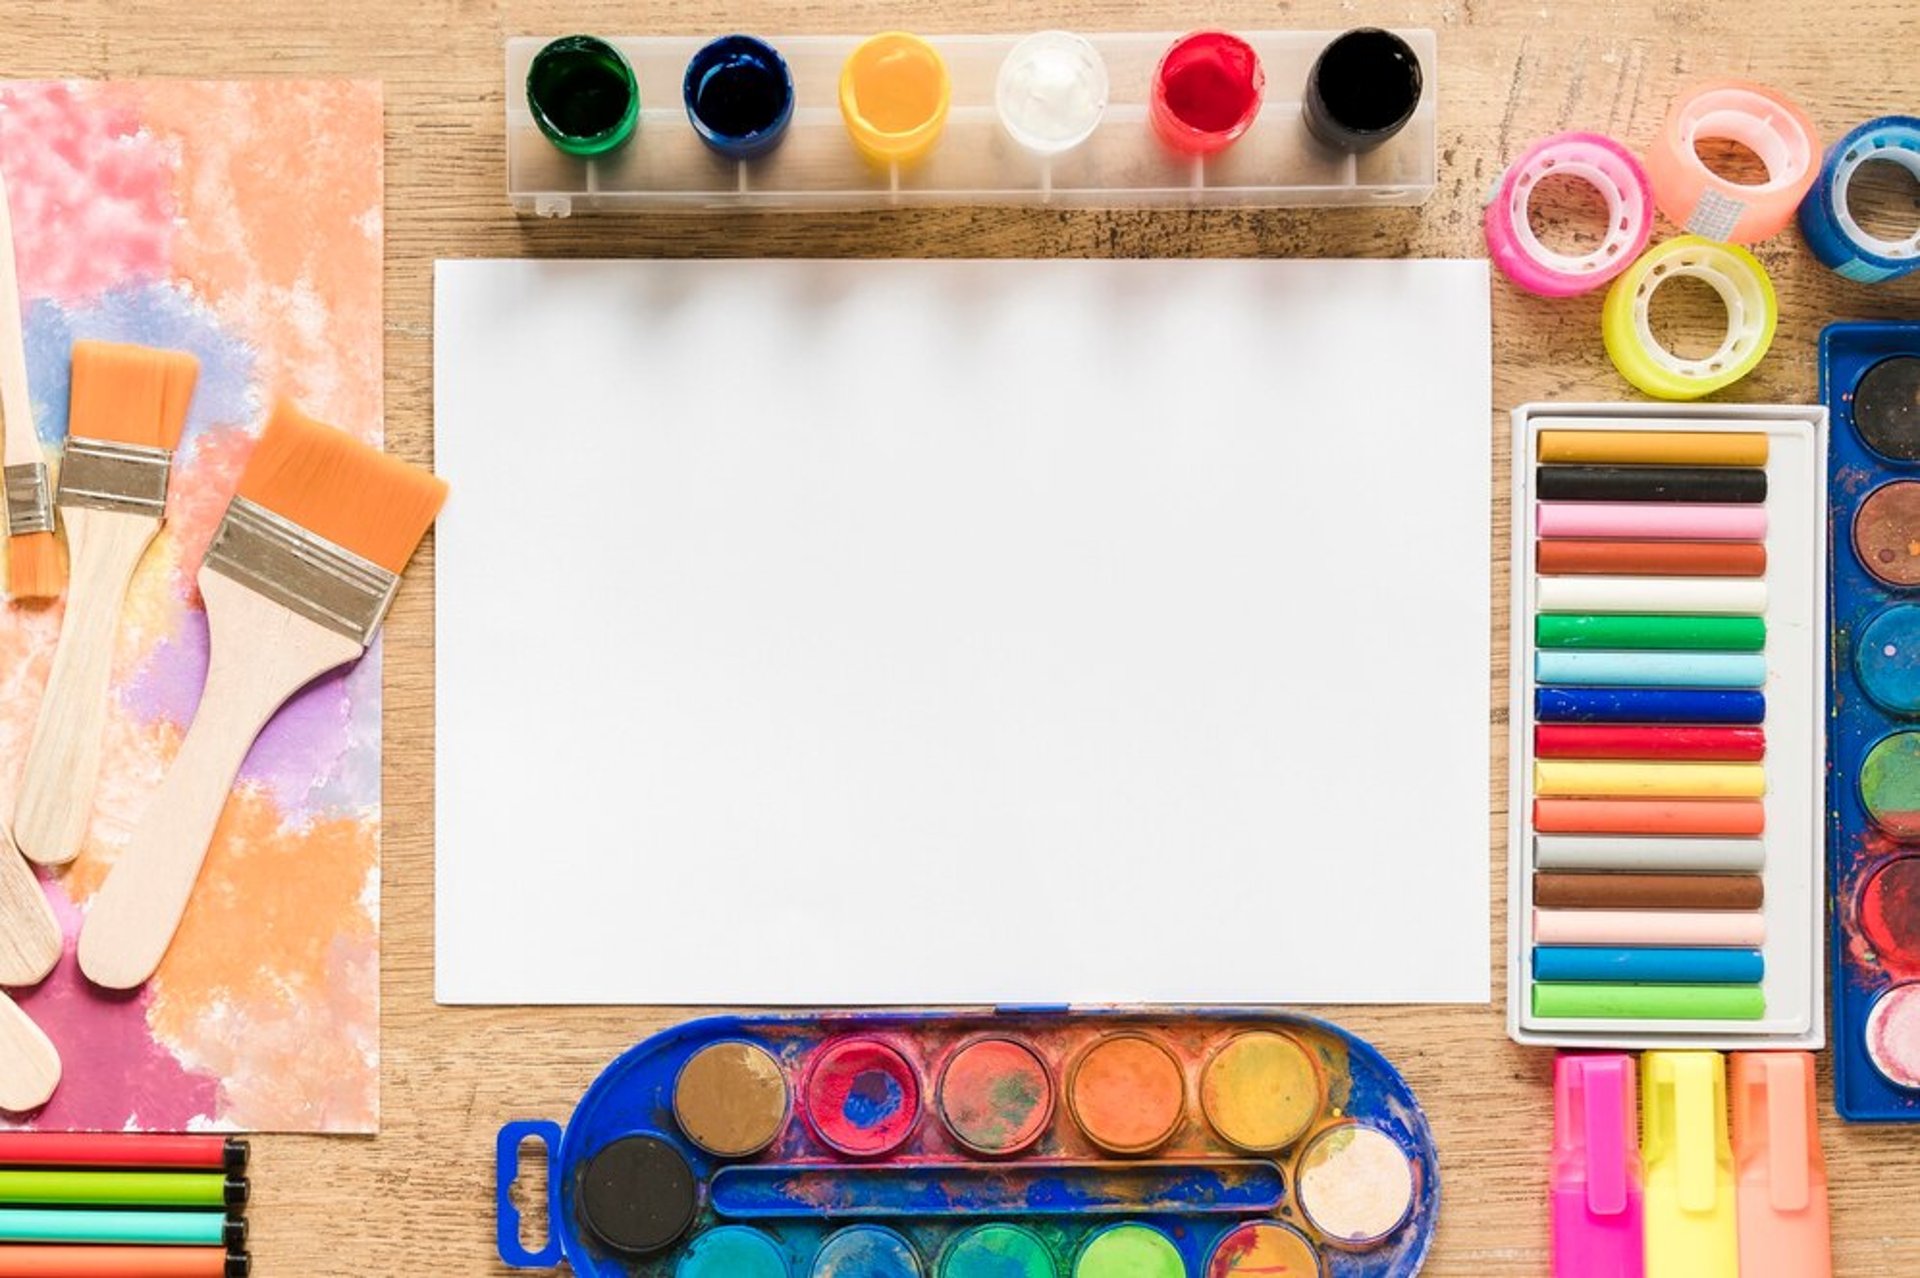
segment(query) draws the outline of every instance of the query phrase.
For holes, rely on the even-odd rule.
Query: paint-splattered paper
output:
[[[267,727],[245,764],[177,938],[154,979],[133,998],[109,998],[85,985],[71,952],[80,921],[181,741],[204,681],[208,637],[193,578],[273,398],[288,395],[312,415],[377,442],[382,422],[382,107],[378,85],[329,82],[204,82],[0,83],[0,157],[12,198],[35,421],[51,458],[66,435],[69,347],[84,337],[190,350],[200,361],[199,386],[173,473],[166,525],[132,585],[119,634],[102,782],[81,857],[45,883],[68,934],[68,954],[41,988],[14,993],[62,1051],[66,1076],[50,1105],[25,1121],[42,1128],[372,1131],[378,1123],[380,661],[377,653],[304,691]],[[33,609],[9,602],[0,613],[0,820],[8,817],[61,621],[60,605]]]

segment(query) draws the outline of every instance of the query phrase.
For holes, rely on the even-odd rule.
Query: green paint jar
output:
[[[1091,1237],[1081,1251],[1073,1269],[1073,1278],[1186,1278],[1185,1264],[1171,1239],[1158,1229],[1142,1224],[1118,1224],[1102,1230]]]
[[[632,66],[616,47],[598,38],[581,34],[558,38],[539,50],[529,67],[525,91],[529,109],[542,133],[561,151],[580,157],[599,156],[627,142],[638,125],[640,106],[639,86]]]
[[[1026,1228],[1008,1224],[987,1224],[970,1229],[954,1238],[940,1258],[938,1269],[939,1278],[1055,1278],[1056,1269],[1052,1255],[1039,1237]]]

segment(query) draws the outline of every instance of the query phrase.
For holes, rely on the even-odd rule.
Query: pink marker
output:
[[[1637,1145],[1636,1085],[1632,1058],[1622,1054],[1560,1055],[1555,1062],[1555,1133],[1551,1177],[1554,1278],[1645,1278],[1642,1167]]]

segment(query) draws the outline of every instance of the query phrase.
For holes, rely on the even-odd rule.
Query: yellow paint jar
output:
[[[944,59],[928,41],[905,32],[886,32],[871,37],[855,48],[844,64],[839,84],[839,100],[844,120],[854,145],[870,160],[878,164],[908,163],[921,157],[934,147],[946,123],[951,101],[951,82]]]

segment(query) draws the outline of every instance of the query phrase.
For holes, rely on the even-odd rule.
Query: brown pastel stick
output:
[[[1543,908],[1733,910],[1758,910],[1764,906],[1763,880],[1757,875],[1718,875],[1548,872],[1534,875],[1534,905]]]
[[[1762,577],[1768,561],[1764,544],[1756,542],[1658,541],[1570,539],[1541,539],[1537,545],[1538,572],[1551,575],[1621,575]]]

